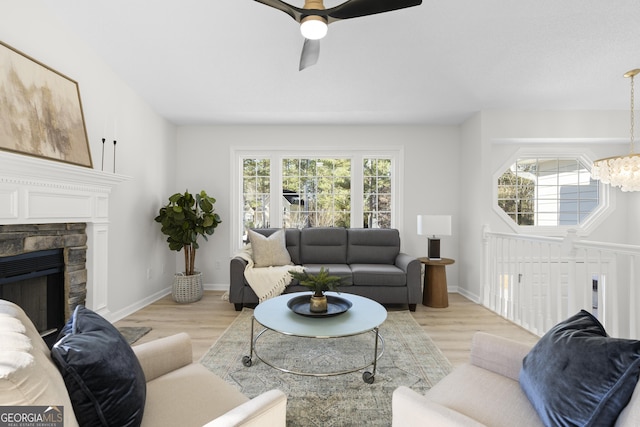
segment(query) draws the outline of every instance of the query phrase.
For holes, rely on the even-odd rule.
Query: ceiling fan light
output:
[[[310,40],[317,40],[321,39],[325,37],[328,31],[328,27],[327,23],[325,19],[319,16],[312,16],[314,15],[306,17],[301,20],[300,28],[302,36]]]

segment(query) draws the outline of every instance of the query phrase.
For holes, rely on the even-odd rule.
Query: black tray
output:
[[[307,295],[298,296],[293,298],[288,301],[287,305],[294,313],[308,317],[329,317],[341,314],[347,311],[352,305],[351,301],[335,296],[327,295],[327,304],[328,308],[326,312],[318,313],[310,311],[310,300],[311,294],[305,294]]]

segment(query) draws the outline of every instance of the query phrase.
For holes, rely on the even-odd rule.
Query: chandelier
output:
[[[624,74],[624,77],[630,78],[631,84],[630,118],[631,122],[630,129],[630,153],[625,156],[618,156],[599,159],[594,162],[591,172],[592,177],[606,184],[610,184],[615,187],[620,187],[622,191],[640,191],[640,154],[634,154],[634,77],[640,73],[640,69],[634,69]]]

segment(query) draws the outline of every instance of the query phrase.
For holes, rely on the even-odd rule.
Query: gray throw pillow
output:
[[[279,266],[292,264],[291,258],[286,246],[284,229],[279,229],[268,237],[265,236],[252,230],[248,230],[249,239],[252,247],[254,266],[259,267]]]

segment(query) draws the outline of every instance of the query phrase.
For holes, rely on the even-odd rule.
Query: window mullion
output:
[[[282,200],[283,198],[283,189],[282,182],[283,178],[282,173],[282,165],[283,157],[281,156],[270,156],[271,161],[270,180],[271,184],[270,189],[270,202],[269,206],[270,212],[270,221],[271,227],[280,228],[283,226],[283,212],[284,208]]]
[[[360,153],[355,155],[351,156],[351,209],[352,213],[351,218],[351,227],[355,228],[359,228],[363,227],[364,207],[364,183],[363,176],[364,172],[363,167],[364,156]]]

